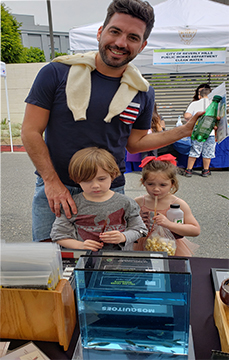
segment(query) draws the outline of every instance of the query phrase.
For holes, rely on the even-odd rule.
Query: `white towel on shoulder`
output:
[[[86,120],[86,112],[89,103],[91,91],[91,71],[95,70],[96,66],[95,63],[95,59],[97,52],[89,52],[84,54],[69,55],[57,57],[51,61],[56,62],[60,62],[66,64],[71,65],[67,80],[66,88],[67,104],[70,110],[72,111],[75,121],[80,120]],[[134,97],[139,91],[147,92],[149,89],[149,82],[143,78],[140,72],[133,64],[129,63],[122,76],[120,85],[110,104],[108,113],[103,121],[110,122],[113,117],[121,113],[127,107]]]

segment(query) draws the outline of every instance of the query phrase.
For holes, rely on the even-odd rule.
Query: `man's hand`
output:
[[[67,218],[71,218],[73,214],[77,214],[77,209],[74,200],[73,200],[69,191],[59,179],[57,180],[48,182],[47,180],[45,183],[45,193],[49,203],[50,208],[52,211],[59,218],[61,214],[60,210],[61,204]]]
[[[105,243],[110,243],[117,244],[121,243],[126,242],[126,238],[124,234],[118,231],[109,231],[100,234],[100,240],[104,242]]]
[[[185,125],[187,131],[187,128],[191,130],[191,134],[186,136],[190,136],[191,135],[195,124],[199,117],[200,117],[206,112],[197,112]],[[218,126],[217,126],[220,119],[220,117],[217,117],[217,123],[215,127],[214,126],[215,134],[215,139],[217,136],[217,132]]]
[[[203,115],[206,112],[200,111],[202,112],[197,112],[194,116],[190,118],[184,126],[186,128],[187,134],[186,136],[191,136],[194,126],[199,117]]]

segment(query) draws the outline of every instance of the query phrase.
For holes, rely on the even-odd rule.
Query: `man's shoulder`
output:
[[[61,73],[68,72],[70,68],[70,65],[57,62],[50,62],[44,66],[41,70],[48,72],[54,72]]]
[[[61,80],[62,78],[67,76],[68,72],[69,72],[70,66],[65,64],[59,63],[50,62],[40,69],[40,70],[37,77],[38,80],[46,82],[50,82],[50,79],[53,79],[55,82],[55,79]]]
[[[137,99],[140,99],[141,102],[146,102],[147,105],[149,105],[153,103],[155,96],[155,92],[153,87],[151,86],[150,85],[148,91],[139,91],[136,96]]]
[[[153,87],[152,87],[150,84],[149,89],[147,93],[148,93],[152,96],[154,93],[155,92]]]
[[[71,66],[71,65],[66,64],[58,62],[51,62],[47,65],[51,65],[49,66],[53,68],[57,71],[60,72],[68,72]]]

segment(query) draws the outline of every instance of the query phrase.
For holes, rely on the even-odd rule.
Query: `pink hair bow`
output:
[[[158,157],[152,156],[148,156],[142,160],[141,164],[138,166],[142,168],[148,163],[153,160],[158,161],[168,161],[174,165],[176,166],[177,164],[175,160],[176,159],[173,155],[169,154],[166,154],[162,155]]]

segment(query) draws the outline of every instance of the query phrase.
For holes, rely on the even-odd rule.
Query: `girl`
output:
[[[193,215],[190,208],[186,202],[174,195],[178,190],[178,180],[176,176],[176,163],[175,158],[170,154],[166,154],[157,158],[153,156],[147,157],[143,160],[140,166],[143,168],[141,181],[147,191],[147,195],[138,197],[134,200],[140,205],[140,214],[148,228],[150,231],[153,224],[150,223],[150,219],[154,220],[157,224],[170,230],[176,239],[176,256],[192,256],[193,252],[199,246],[192,243],[183,236],[198,236],[200,232],[200,227]],[[181,209],[184,213],[184,223],[175,223],[168,220],[166,214],[170,207],[170,204],[175,204],[173,203],[179,204]],[[145,239],[141,238],[134,247],[134,250],[144,250]],[[155,208],[155,198],[157,205],[156,210],[156,215],[153,213]]]
[[[133,243],[138,239],[147,234],[147,229],[139,213],[139,207],[134,200],[126,196],[110,190],[111,183],[120,173],[118,166],[113,156],[108,151],[94,147],[83,149],[75,153],[72,158],[69,165],[69,175],[72,180],[81,186],[83,192],[73,196],[77,209],[77,214],[68,219],[62,209],[61,217],[56,217],[51,233],[51,238],[62,246],[67,248],[97,251],[101,249],[106,250],[133,250]]]

